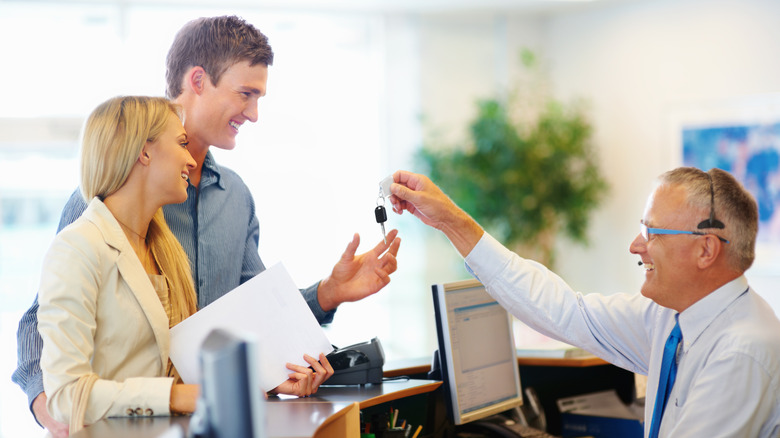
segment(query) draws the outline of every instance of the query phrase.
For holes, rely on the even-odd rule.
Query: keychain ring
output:
[[[385,204],[385,199],[383,191],[381,187],[379,189],[378,197],[376,202],[377,206],[384,206]],[[381,199],[381,204],[380,202]]]

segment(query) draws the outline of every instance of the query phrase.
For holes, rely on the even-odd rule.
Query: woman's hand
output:
[[[195,411],[197,399],[199,394],[199,385],[187,384],[174,384],[171,389],[170,408],[171,413],[189,414]]]
[[[325,355],[321,353],[318,360],[308,355],[304,355],[304,359],[311,366],[308,367],[287,363],[287,368],[294,372],[289,375],[289,379],[271,391],[272,393],[294,395],[301,397],[309,396],[315,393],[321,384],[334,374],[334,370],[328,361]]]

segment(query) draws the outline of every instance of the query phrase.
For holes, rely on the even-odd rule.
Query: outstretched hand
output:
[[[401,215],[404,210],[408,211],[427,225],[441,230],[444,225],[459,209],[443,191],[426,176],[406,171],[398,171],[393,174],[395,184],[391,185],[391,195],[390,199],[394,211]]]
[[[307,367],[290,363],[286,364],[287,368],[294,372],[288,375],[288,380],[284,382],[271,392],[278,394],[282,394],[295,395],[301,397],[309,396],[316,393],[321,384],[334,374],[334,370],[327,359],[325,355],[321,353],[318,360],[308,355],[304,355],[304,359],[312,367]]]
[[[320,283],[318,290],[318,300],[323,310],[330,311],[342,303],[358,301],[379,291],[390,282],[390,275],[397,270],[397,256],[401,239],[397,238],[398,230],[392,230],[387,236],[387,243],[381,241],[372,249],[362,254],[356,256],[355,254],[360,242],[360,236],[356,233],[329,276]]]
[[[390,188],[392,195],[390,200],[396,213],[402,214],[404,210],[408,211],[427,225],[444,232],[447,237],[463,257],[467,256],[481,238],[484,232],[480,225],[461,209],[435,184],[426,176],[406,171],[400,170],[393,174],[394,182]]]

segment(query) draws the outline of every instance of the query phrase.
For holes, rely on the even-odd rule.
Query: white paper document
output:
[[[281,264],[276,264],[194,314],[171,329],[171,360],[185,383],[200,383],[199,351],[206,336],[215,328],[222,328],[251,337],[256,341],[261,386],[264,391],[269,391],[287,380],[291,371],[286,368],[287,362],[309,367],[303,358],[304,353],[318,359],[320,353],[330,354],[333,348],[289,274]]]
[[[560,412],[569,412],[575,414],[615,418],[636,419],[640,420],[644,417],[641,411],[637,414],[630,407],[625,405],[620,399],[615,390],[603,391],[563,398],[557,400],[557,404]]]
[[[549,337],[538,332],[513,316],[513,333],[518,357],[547,358],[575,358],[593,356],[589,352]]]

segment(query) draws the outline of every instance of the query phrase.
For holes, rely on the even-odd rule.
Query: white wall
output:
[[[534,48],[548,65],[556,96],[565,100],[580,96],[590,101],[602,171],[612,187],[608,199],[594,216],[590,233],[591,245],[586,248],[561,242],[557,271],[577,289],[608,293],[637,291],[644,276],[636,264],[637,257],[629,254],[628,245],[638,232],[638,225],[653,178],[680,163],[672,134],[674,116],[683,108],[701,108],[780,90],[780,58],[775,53],[780,44],[780,27],[776,26],[780,11],[780,2],[768,0],[715,1],[709,0],[643,0],[597,4],[554,16],[454,16],[429,16],[421,21],[421,108],[429,121],[452,136],[463,135],[462,128],[474,112],[473,100],[502,87],[500,76],[512,73],[518,47]],[[496,52],[504,52],[505,60],[496,62]],[[762,277],[753,283],[772,284]]]
[[[780,32],[776,19],[780,14],[780,2],[765,0],[726,1],[687,0],[683,1],[643,1],[560,17],[549,21],[546,31],[547,52],[551,56],[555,82],[562,95],[586,95],[593,101],[596,136],[605,172],[612,184],[612,196],[599,214],[593,228],[594,245],[587,258],[593,262],[583,263],[585,251],[574,251],[561,261],[567,273],[588,290],[603,288],[609,291],[635,290],[642,278],[634,267],[634,257],[614,255],[626,255],[629,241],[635,236],[649,182],[660,173],[679,164],[676,145],[671,143],[672,120],[682,108],[714,106],[724,100],[739,100],[744,96],[777,92],[780,88],[780,57],[774,56],[775,48],[780,46]]]

